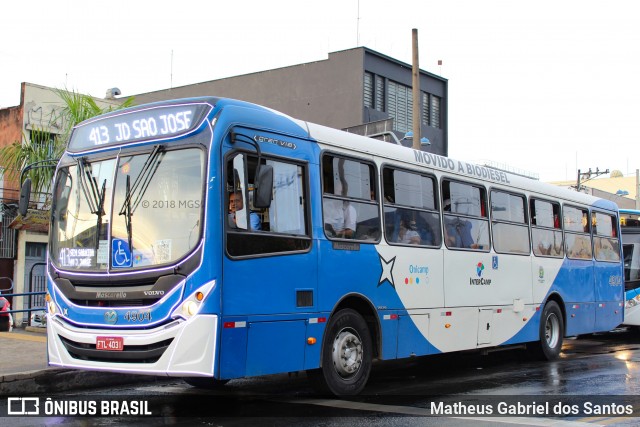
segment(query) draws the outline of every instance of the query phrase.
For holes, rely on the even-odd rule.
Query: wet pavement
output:
[[[9,332],[0,332],[0,396],[17,395],[25,395],[37,393],[60,392],[95,387],[126,384],[131,382],[140,383],[167,380],[163,377],[158,377],[100,372],[72,370],[65,368],[49,367],[47,362],[46,341],[46,329],[38,327],[29,327],[25,328],[15,328]]]
[[[367,388],[357,399],[339,399],[315,395],[304,374],[278,375],[233,380],[220,390],[204,391],[192,387],[178,379],[173,379],[51,368],[46,366],[46,339],[43,333],[18,330],[10,333],[0,333],[0,346],[3,358],[0,362],[0,396],[17,396],[38,393],[55,398],[124,399],[129,400],[144,399],[172,415],[147,420],[139,425],[154,425],[159,422],[173,424],[210,424],[212,416],[220,422],[215,425],[244,425],[252,417],[285,426],[340,425],[344,422],[355,425],[466,425],[473,426],[502,424],[559,426],[638,425],[640,420],[634,417],[640,413],[640,333],[634,330],[623,330],[566,340],[560,360],[550,362],[533,361],[525,350],[499,351],[483,356],[476,351],[376,363]],[[548,417],[549,408],[542,416],[515,413],[515,417],[490,419],[480,414],[474,417],[443,413],[441,418],[433,417],[434,402],[445,410],[461,402],[497,411],[497,404],[562,404],[571,411],[571,405],[584,405],[586,401],[603,408],[615,405],[632,404],[634,412],[631,416],[614,413],[588,415],[584,411],[575,416],[555,418]],[[131,417],[112,417],[91,425],[112,425],[118,422],[131,423]],[[9,425],[28,425],[34,418],[7,418]],[[84,425],[79,419],[66,418],[65,423]]]

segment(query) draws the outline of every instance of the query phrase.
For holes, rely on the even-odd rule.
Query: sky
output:
[[[635,0],[413,0],[334,0],[314,1],[284,0],[202,1],[168,2],[153,0],[32,0],[3,3],[0,24],[0,108],[15,106],[20,102],[20,82],[26,82],[104,97],[108,88],[118,87],[125,96],[326,59],[328,53],[363,46],[411,64],[411,29],[418,28],[420,68],[448,79],[449,157],[480,163],[487,161],[537,173],[543,181],[576,180],[577,170],[620,170],[625,176],[640,168],[640,28]]]

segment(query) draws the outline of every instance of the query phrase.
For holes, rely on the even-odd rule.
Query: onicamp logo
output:
[[[418,285],[421,284],[425,284],[425,285],[429,283],[429,267],[427,266],[409,265],[409,271],[410,277],[405,277],[404,282],[406,284],[414,284]]]
[[[483,263],[479,262],[476,266],[476,270],[477,276],[480,278],[470,278],[470,285],[477,286],[481,286],[490,285],[491,283],[491,279],[488,279],[482,278],[482,274],[485,268]]]

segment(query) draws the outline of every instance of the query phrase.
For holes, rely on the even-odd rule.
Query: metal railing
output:
[[[26,304],[27,308],[7,310],[5,313],[18,313],[44,311],[46,312],[46,307],[44,304],[44,295],[46,294],[46,290],[40,291],[33,291],[33,271],[36,266],[41,265],[47,265],[44,263],[35,263],[30,270],[29,281],[29,292],[15,293],[5,293],[8,291],[12,291],[14,286],[12,279],[8,277],[0,277],[0,280],[9,280],[11,284],[9,288],[0,290],[0,296],[5,297],[27,297],[28,304]],[[42,298],[37,298],[38,302],[44,305],[42,306],[34,307],[33,297],[42,296]],[[27,322],[30,327],[31,324],[31,316],[27,316]],[[25,319],[21,322],[25,324]]]

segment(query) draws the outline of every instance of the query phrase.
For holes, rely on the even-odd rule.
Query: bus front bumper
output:
[[[70,368],[115,372],[184,377],[202,376],[212,377],[215,372],[216,341],[218,326],[218,317],[214,315],[198,315],[188,320],[178,319],[154,329],[141,330],[87,329],[74,326],[57,317],[49,318],[47,328],[49,365]],[[124,345],[123,350],[97,350],[96,345],[99,336],[111,341],[121,341]]]

